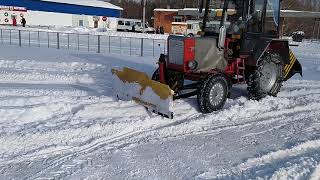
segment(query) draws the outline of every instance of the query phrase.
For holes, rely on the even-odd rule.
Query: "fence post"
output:
[[[98,35],[98,53],[102,52],[101,51],[101,46],[100,48],[101,43],[100,45],[100,39],[101,35]]]
[[[317,36],[317,40],[319,40],[320,32],[320,19],[318,19],[318,29]]]
[[[29,30],[29,38],[28,36],[29,40],[28,38],[29,42],[29,48],[31,45],[31,32]]]
[[[40,32],[38,30],[38,45],[40,48]]]
[[[71,34],[67,33],[67,37],[68,45],[68,50],[70,47],[70,35]]]
[[[49,37],[50,39],[49,34],[49,32],[47,32],[47,44],[49,49],[50,47],[50,42]]]
[[[130,57],[132,54],[132,37],[130,37]]]
[[[143,38],[141,38],[141,56],[143,56],[143,46],[144,48],[143,42]]]
[[[60,49],[60,41],[59,36],[60,38],[59,32],[57,32],[57,49]]]
[[[153,38],[153,57],[155,57],[155,40]]]
[[[9,31],[9,43],[11,46],[12,41],[11,43],[11,28]]]
[[[88,34],[88,53],[90,50],[90,34]]]
[[[81,35],[77,34],[77,38],[78,48],[78,52],[80,49],[80,43],[79,40],[80,42],[80,37],[79,36]]]
[[[108,36],[109,37],[108,46],[109,50],[109,54],[111,54],[111,45],[110,40],[111,42],[111,38],[112,37]]]
[[[19,43],[19,47],[21,47],[21,30],[18,30]]]
[[[120,54],[122,54],[122,39],[120,35]]]

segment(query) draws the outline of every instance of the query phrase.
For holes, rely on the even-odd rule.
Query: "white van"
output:
[[[117,21],[117,26],[116,30],[118,31],[122,31],[139,32],[143,32],[143,29],[141,20],[137,19],[132,19],[118,18]],[[150,33],[154,33],[154,28],[148,26],[150,25],[146,24],[145,25],[145,32]]]
[[[188,20],[187,22],[186,20],[187,26],[186,35],[190,36],[194,36],[199,35],[199,32],[201,32],[201,29],[203,22],[199,20]],[[219,33],[220,23],[220,21],[209,21],[207,25],[206,30],[212,32]],[[227,21],[226,24],[226,28],[229,28],[230,24],[231,23]]]
[[[148,33],[154,33],[155,31],[155,29],[154,28],[149,26],[147,22],[145,25],[145,32]],[[135,27],[135,32],[143,32],[143,30],[142,23],[137,23]]]
[[[117,21],[117,31],[135,31],[136,26],[139,24],[141,24],[141,20],[136,19],[132,19],[118,18]]]
[[[201,26],[202,22],[198,20],[188,20],[187,22],[186,20],[187,26],[186,34],[184,35],[193,36],[198,35],[201,30]]]

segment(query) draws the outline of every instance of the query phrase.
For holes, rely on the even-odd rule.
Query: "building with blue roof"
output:
[[[122,11],[123,9],[108,2],[97,0],[0,0],[0,24],[11,25],[16,21],[18,25],[23,16],[26,20],[28,25],[35,26],[71,26],[78,27],[76,26],[93,27],[105,27],[106,23],[107,23],[109,18],[117,18],[121,17]]]

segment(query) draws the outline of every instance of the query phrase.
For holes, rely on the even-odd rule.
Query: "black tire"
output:
[[[266,53],[266,54],[262,56],[258,64],[258,66],[249,77],[247,82],[248,86],[247,90],[248,90],[249,99],[258,100],[259,100],[269,95],[271,96],[275,96],[276,97],[278,93],[279,93],[283,83],[283,66],[281,58],[279,54],[275,53]]]
[[[160,77],[159,68],[157,68],[153,74],[152,76],[152,80],[157,81],[161,80],[160,79]]]
[[[227,98],[228,92],[229,91],[228,86],[227,79],[222,75],[211,75],[213,76],[209,76],[206,80],[204,80],[198,91],[197,99],[200,110],[203,113],[212,113],[213,111],[217,111],[223,108]]]
[[[189,37],[194,37],[194,34],[190,33],[186,36]]]

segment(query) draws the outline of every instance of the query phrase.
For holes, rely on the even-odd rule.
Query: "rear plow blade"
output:
[[[132,100],[141,105],[147,108],[148,110],[158,114],[164,117],[172,119],[173,117],[173,112],[169,110],[172,108],[173,97],[173,91],[169,87],[169,86],[156,81],[151,80],[145,73],[141,72],[128,68],[123,68],[122,70],[116,69],[112,69],[113,81],[113,90],[115,95],[120,99],[126,101],[130,101]]]

